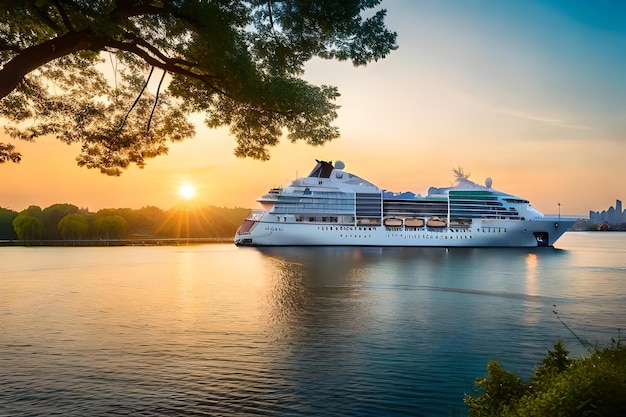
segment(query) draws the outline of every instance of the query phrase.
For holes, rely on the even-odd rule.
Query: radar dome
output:
[[[334,168],[339,170],[343,170],[345,167],[345,165],[343,161],[337,160],[335,163]]]
[[[485,186],[488,188],[492,188],[492,182],[493,184],[492,178],[488,177],[487,177],[485,181]]]

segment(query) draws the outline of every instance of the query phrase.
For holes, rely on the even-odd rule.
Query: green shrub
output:
[[[490,361],[487,366],[488,377],[475,379],[478,396],[466,395],[464,400],[469,408],[469,416],[478,417],[500,416],[523,417],[543,416],[592,417],[596,416],[611,417],[626,417],[626,347],[620,345],[619,341],[606,348],[596,348],[587,356],[577,359],[568,358],[568,352],[559,340],[544,358],[527,384],[523,384],[518,376],[502,368],[497,361]]]

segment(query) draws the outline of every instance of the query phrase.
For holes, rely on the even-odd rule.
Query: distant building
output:
[[[622,200],[616,200],[615,208],[612,206],[607,209],[600,212],[594,211],[589,211],[589,221],[593,223],[606,223],[610,225],[620,225],[626,222],[626,210],[622,209]]]
[[[617,217],[615,208],[612,205],[607,211],[607,223],[612,224],[617,224]]]

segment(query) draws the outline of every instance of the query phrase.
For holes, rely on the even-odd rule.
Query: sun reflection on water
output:
[[[526,256],[526,281],[525,279],[526,287],[526,295],[538,295],[537,284],[538,257],[536,253],[528,253]]]

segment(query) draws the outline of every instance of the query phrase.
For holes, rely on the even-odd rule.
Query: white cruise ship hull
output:
[[[403,228],[388,228],[384,226],[351,226],[284,223],[260,220],[253,220],[254,224],[248,232],[235,235],[235,244],[250,246],[388,246],[443,247],[526,247],[553,246],[557,239],[574,223],[575,219],[552,217],[545,217],[540,220],[517,221],[499,220],[474,220],[469,228],[417,228],[413,230],[407,230]],[[265,212],[266,217],[273,217]]]

